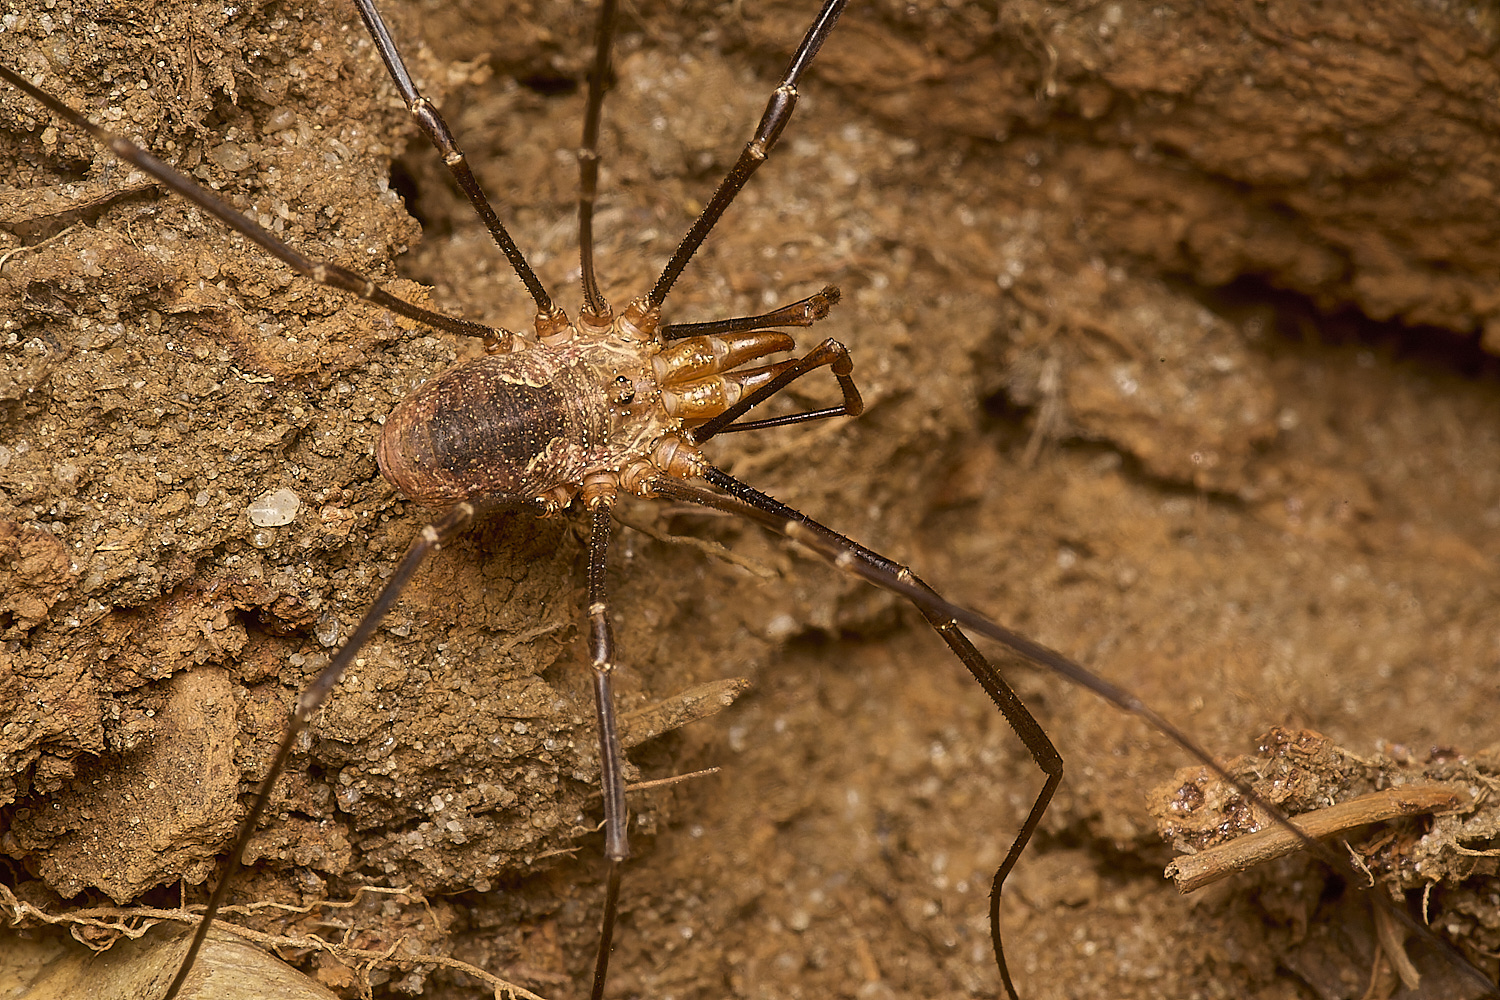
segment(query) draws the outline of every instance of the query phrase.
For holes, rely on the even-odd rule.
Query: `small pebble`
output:
[[[264,493],[251,502],[248,508],[248,515],[251,523],[259,527],[272,527],[286,525],[293,521],[300,506],[300,500],[296,493],[287,488],[282,488]]]

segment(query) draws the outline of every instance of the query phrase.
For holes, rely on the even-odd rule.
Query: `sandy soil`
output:
[[[1227,757],[1252,750],[1273,726],[1314,729],[1360,757],[1463,767],[1477,789],[1495,776],[1500,536],[1500,209],[1500,27],[1492,7],[1272,3],[857,6],[820,56],[785,141],[668,300],[675,321],[744,314],[839,283],[846,302],[817,330],[854,350],[866,416],[718,442],[712,454],[726,469],[916,569],[940,590],[1094,666]],[[5,887],[48,912],[98,904],[178,905],[178,881],[208,878],[298,689],[353,626],[412,535],[431,517],[382,483],[370,454],[382,417],[414,384],[470,351],[292,276],[5,89],[0,102],[0,823]],[[747,526],[645,502],[624,508],[612,582],[634,735],[719,707],[684,695],[704,683],[747,677],[754,687],[722,715],[638,744],[631,756],[643,780],[719,765],[720,774],[640,795],[612,997],[996,996],[984,905],[989,877],[1041,782],[1024,749],[915,613]],[[297,904],[349,899],[359,883],[410,887],[427,902],[245,917],[259,930],[450,955],[558,998],[585,994],[601,875],[577,524],[497,514],[428,565],[301,748],[242,887],[245,898]],[[0,59],[174,163],[309,253],[370,272],[401,293],[489,323],[525,328],[529,303],[402,114],[351,9],[338,2],[134,5],[128,17],[64,1],[0,18]],[[1067,779],[1007,897],[1006,938],[1023,997],[1361,996],[1375,952],[1366,901],[1295,859],[1184,901],[1160,876],[1170,855],[1147,808],[1178,790],[1182,754],[1149,729],[1054,679],[1007,661],[1007,670],[1068,761]],[[745,138],[812,11],[804,4],[690,3],[626,15],[605,132],[600,261],[617,303],[646,287]],[[442,105],[520,245],[565,306],[577,304],[574,164],[592,8],[423,1],[391,11],[416,72]],[[1449,853],[1452,878],[1428,899],[1434,926],[1471,950],[1497,951],[1493,861]],[[464,976],[374,968],[375,988],[461,998],[489,993]],[[256,526],[250,509],[278,489],[298,497],[291,524]],[[307,962],[330,986],[357,991],[361,978],[326,954]],[[1463,995],[1422,953],[1426,996]],[[1433,827],[1422,819],[1368,835],[1409,843]],[[1483,852],[1494,830],[1471,825],[1448,843]]]

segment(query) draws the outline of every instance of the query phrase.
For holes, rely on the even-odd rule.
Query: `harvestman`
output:
[[[1297,833],[1275,809],[1225,772],[1194,740],[1128,693],[1107,683],[1070,659],[942,599],[910,571],[709,465],[697,447],[720,433],[764,429],[862,412],[849,352],[832,339],[789,361],[762,360],[796,347],[792,338],[774,327],[811,327],[840,300],[836,287],[759,316],[677,325],[660,323],[661,308],[672,286],[747,180],[769,155],[794,112],[799,83],[842,12],[847,0],[827,0],[792,58],[752,139],[674,253],[655,285],[617,315],[598,289],[593,263],[593,206],[598,184],[597,140],[615,20],[615,0],[604,0],[589,90],[580,160],[579,228],[584,302],[576,323],[557,307],[493,211],[441,116],[418,92],[372,0],[356,0],[367,27],[413,117],[438,151],[536,304],[534,330],[526,335],[445,316],[402,301],[356,272],[304,256],[145,151],[102,130],[2,65],[0,76],[128,161],[250,239],[298,273],[446,333],[483,338],[486,355],[429,380],[390,415],[377,453],[383,474],[409,497],[446,512],[422,531],[344,646],[300,697],[181,967],[165,996],[177,995],[231,883],[234,872],[300,735],[391,608],[421,562],[490,509],[528,506],[545,516],[578,505],[588,513],[590,528],[587,605],[605,817],[606,893],[592,993],[604,995],[623,864],[629,854],[623,766],[613,695],[614,647],[604,583],[613,503],[623,494],[693,503],[757,521],[844,570],[911,601],[990,696],[1047,777],[994,878],[989,911],[993,952],[1008,996],[1017,997],[1004,956],[999,927],[1000,891],[1061,781],[1062,761],[1041,727],[960,628],[986,636],[1145,720]],[[748,412],[806,374],[829,367],[842,393],[841,405],[764,419],[745,419]],[[1307,846],[1337,865],[1333,854],[1298,832]]]

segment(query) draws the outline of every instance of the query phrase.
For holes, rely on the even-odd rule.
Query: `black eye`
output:
[[[621,375],[616,377],[610,396],[612,402],[619,406],[630,403],[635,398],[635,387],[633,381],[628,377]]]

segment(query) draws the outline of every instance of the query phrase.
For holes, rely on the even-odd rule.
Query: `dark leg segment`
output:
[[[458,335],[479,337],[508,343],[513,334],[469,321],[446,316],[411,304],[387,292],[363,274],[331,263],[307,257],[275,236],[245,215],[190,180],[174,168],[128,140],[98,127],[81,114],[34,86],[27,80],[5,66],[0,66],[0,77],[93,138],[117,157],[149,174],[173,192],[187,199],[246,237],[296,272],[320,283],[352,294],[421,324]]]
[[[613,35],[617,18],[617,0],[604,0],[597,28],[595,42],[595,59],[588,78],[588,95],[581,146],[577,154],[580,167],[580,188],[578,208],[581,275],[584,299],[583,317],[593,325],[604,325],[613,314],[598,285],[594,260],[593,217],[598,185],[599,168],[598,139],[605,88],[608,82]]]
[[[605,853],[608,863],[606,895],[591,996],[593,1000],[600,1000],[605,989],[617,909],[621,866],[629,854],[624,779],[624,758],[619,738],[613,695],[614,643],[606,597],[606,566],[611,527],[611,517],[608,502],[600,502],[592,508],[587,592],[591,655],[600,746],[601,786],[604,801]]]
[[[433,104],[417,90],[389,30],[371,0],[355,0],[362,18],[379,52],[411,115],[441,155],[446,166],[535,302],[539,321],[556,318],[561,313],[498,217],[481,188],[448,126]]]
[[[991,663],[979,653],[953,620],[936,614],[930,608],[920,607],[921,613],[991,698],[1046,776],[1044,784],[1006,855],[993,876],[990,898],[990,926],[993,951],[1007,996],[1017,996],[1004,955],[1000,924],[1000,902],[1003,885],[1027,846],[1048,807],[1063,777],[1063,760],[1041,726]],[[939,595],[913,574],[912,581],[940,601]]]
[[[646,299],[648,308],[659,309],[671,288],[689,261],[753,173],[769,155],[792,116],[798,98],[797,85],[832,30],[847,0],[826,0],[789,64],[780,84],[773,93],[754,135],[679,245]]]
[[[436,523],[424,527],[411,544],[398,567],[341,649],[299,696],[288,721],[286,729],[270,768],[260,784],[251,808],[241,825],[224,872],[209,901],[181,964],[162,1000],[174,1000],[192,967],[238,869],[245,849],[289,760],[298,737],[329,696],[343,673],[391,609],[417,569],[428,555],[466,528],[476,513],[471,505],[460,502]]]

